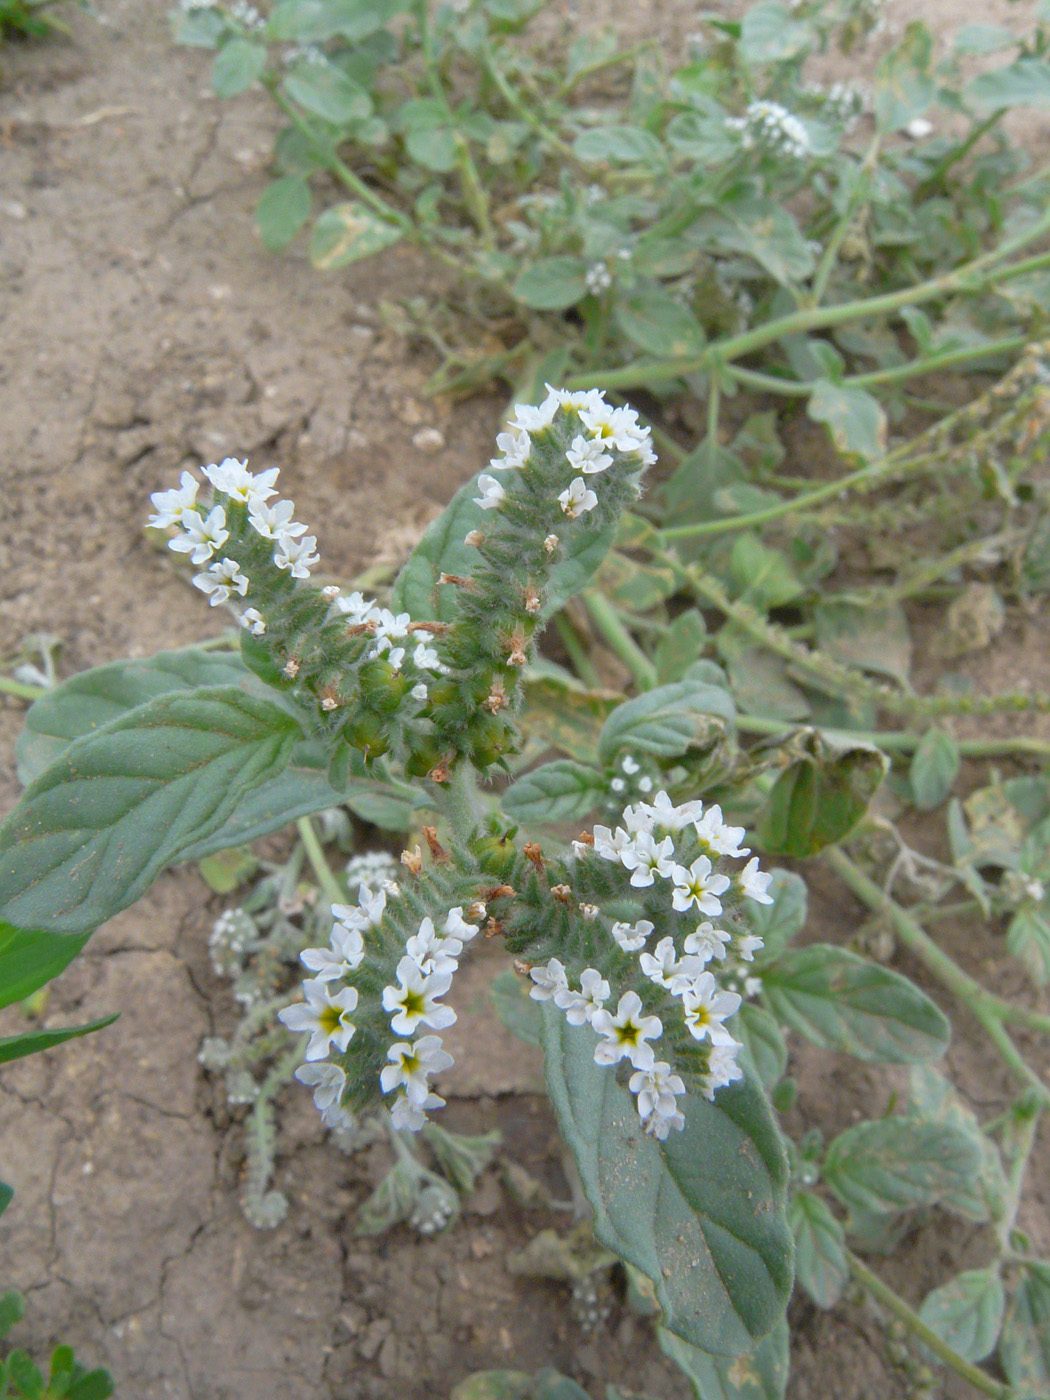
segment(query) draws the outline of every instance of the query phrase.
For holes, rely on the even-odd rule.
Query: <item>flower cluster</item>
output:
[[[726,1024],[741,1006],[741,995],[725,986],[763,945],[761,938],[740,926],[738,916],[747,901],[771,903],[769,875],[759,871],[757,857],[728,874],[722,862],[751,855],[741,843],[745,830],[726,824],[718,805],[707,808],[698,800],[677,805],[661,790],[652,801],[627,805],[615,830],[601,825],[573,844],[581,876],[596,860],[617,867],[622,893],[639,895],[650,918],[619,919],[596,903],[581,903],[581,917],[598,931],[589,948],[591,964],[572,974],[558,956],[530,967],[531,997],[554,1002],[572,1026],[589,1025],[596,1034],[595,1062],[612,1066],[625,1059],[632,1069],[628,1082],[646,1131],[661,1140],[686,1121],[677,1103],[689,1078],[709,1100],[717,1089],[742,1076],[736,1060],[741,1046]]]
[[[362,882],[357,905],[332,904],[334,921],[328,947],[304,949],[300,961],[314,975],[303,982],[304,1001],[281,1010],[278,1018],[292,1031],[309,1033],[305,1063],[296,1074],[300,1081],[314,1088],[315,1103],[331,1126],[346,1114],[341,1104],[348,1083],[346,1055],[359,1029],[358,1007],[367,1019],[367,1054],[386,1053],[378,1075],[380,1092],[391,1097],[391,1116],[396,1128],[417,1131],[424,1125],[426,1111],[444,1105],[444,1100],[430,1089],[430,1077],[452,1066],[453,1058],[443,1047],[439,1032],[456,1022],[456,1012],[441,1000],[449,990],[465,944],[477,935],[479,924],[468,922],[462,904],[447,909],[437,926],[429,914],[412,923],[413,932],[399,945],[384,918],[389,900],[401,897],[397,886],[391,883],[376,891]],[[400,954],[385,986],[373,985],[376,967],[390,963],[395,952]],[[359,1098],[366,1087],[355,1083],[354,1089]]]
[[[726,118],[726,126],[740,135],[744,150],[762,148],[775,154],[802,161],[812,154],[812,144],[804,123],[780,104],[766,100],[756,100],[749,104],[743,116]]]

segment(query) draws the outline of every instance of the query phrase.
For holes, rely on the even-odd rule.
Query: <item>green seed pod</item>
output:
[[[377,714],[365,712],[361,714],[347,725],[343,731],[343,738],[356,749],[360,750],[366,761],[370,761],[385,754],[389,750],[390,740],[383,719]]]
[[[362,698],[367,707],[383,713],[392,713],[396,711],[410,686],[405,675],[383,658],[376,658],[365,663],[360,669],[360,682]]]

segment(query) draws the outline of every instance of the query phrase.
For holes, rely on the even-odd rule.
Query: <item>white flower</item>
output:
[[[490,461],[490,468],[497,471],[523,467],[528,462],[531,452],[531,439],[528,431],[518,425],[512,425],[509,430],[497,435],[496,443],[501,456]]]
[[[632,952],[644,947],[647,939],[654,929],[653,923],[647,920],[640,920],[633,924],[622,922],[613,923],[611,931],[612,936],[620,948],[626,952]]]
[[[383,1009],[391,1013],[391,1027],[398,1035],[410,1035],[421,1022],[437,1030],[444,1029],[454,1023],[457,1018],[454,1009],[439,1004],[437,999],[449,989],[452,979],[451,972],[437,972],[425,975],[411,957],[405,956],[399,961],[396,972],[397,984],[385,987],[382,994]]]
[[[240,616],[240,625],[250,632],[254,636],[263,636],[266,630],[265,620],[257,609],[248,607]]]
[[[189,472],[184,470],[181,474],[179,488],[152,493],[150,498],[156,508],[156,513],[148,518],[147,524],[155,528],[162,529],[173,524],[180,524],[185,511],[196,515],[195,500],[199,484]]]
[[[742,858],[750,853],[750,849],[739,845],[746,833],[744,827],[733,827],[724,823],[720,806],[716,804],[705,812],[701,818],[693,823],[698,840],[716,854],[728,857]]]
[[[764,940],[756,934],[746,934],[737,940],[734,951],[739,958],[747,963],[753,961],[755,952],[760,951],[764,946]]]
[[[337,921],[333,929],[333,939],[337,929],[365,931],[378,925],[382,919],[386,905],[386,892],[381,889],[375,893],[367,884],[362,882],[359,886],[357,907],[339,904],[331,904],[332,917]]]
[[[550,426],[556,415],[559,405],[558,397],[550,390],[543,403],[539,406],[520,404],[515,406],[511,427],[525,430],[530,433],[540,431]]]
[[[633,872],[630,883],[633,887],[640,888],[652,885],[656,875],[666,878],[678,869],[674,861],[674,844],[670,835],[657,843],[649,832],[640,831],[631,845],[622,851],[620,859],[624,867]]]
[[[374,600],[366,599],[361,592],[356,591],[347,596],[342,596],[336,599],[336,605],[343,613],[348,615],[352,624],[361,624],[375,619],[380,611]]]
[[[278,1018],[293,1032],[309,1031],[311,1036],[305,1055],[307,1062],[325,1059],[333,1045],[340,1053],[346,1050],[355,1032],[355,1027],[349,1018],[358,1004],[358,993],[355,987],[346,987],[334,994],[328,981],[319,978],[305,980],[302,985],[307,1004],[297,1003],[278,1012]]]
[[[414,650],[412,659],[416,669],[436,671],[440,669],[441,663],[437,649],[423,642],[419,642]]]
[[[333,926],[329,948],[308,948],[301,951],[300,960],[320,981],[341,980],[359,967],[364,957],[364,942],[359,930],[346,928],[337,923]]]
[[[411,690],[411,695],[416,701],[425,702],[428,697],[428,689],[425,683],[419,681]]]
[[[202,471],[216,489],[251,507],[254,501],[262,504],[276,493],[273,485],[279,474],[279,468],[273,468],[258,474],[252,474],[247,469],[247,462],[228,457],[220,465],[203,466]]]
[[[405,658],[406,650],[404,647],[397,647],[386,653],[386,661],[394,671],[399,671]],[[381,649],[375,648],[370,655],[377,656],[381,654]]]
[[[623,772],[631,776],[640,771],[640,765],[628,754],[622,757],[620,766]]]
[[[677,950],[672,937],[665,937],[657,943],[653,954],[642,953],[639,958],[639,964],[644,974],[657,985],[670,989],[679,970]]]
[[[397,1130],[418,1132],[424,1125],[426,1120],[424,1111],[444,1106],[446,1101],[436,1094],[430,1093],[421,1105],[413,1102],[405,1095],[399,1096],[391,1107],[391,1121]]]
[[[605,261],[592,263],[586,270],[584,279],[587,291],[595,296],[612,285],[612,276]]]
[[[565,1011],[568,1022],[573,1025],[580,1025],[593,1021],[594,1014],[603,1007],[610,994],[610,985],[595,968],[586,968],[581,975],[579,991],[575,990],[567,986],[558,990],[554,996],[555,1005]]]
[[[313,1099],[316,1108],[321,1112],[323,1121],[331,1128],[347,1127],[353,1125],[353,1117],[339,1106],[346,1083],[346,1074],[339,1065],[329,1062],[302,1064],[295,1072],[295,1078],[301,1083],[314,1089]]]
[[[261,499],[251,499],[249,503],[249,521],[258,534],[265,538],[281,541],[285,539],[293,539],[303,534],[307,527],[303,524],[292,520],[294,505],[291,501],[281,500],[270,506]]]
[[[610,790],[618,794],[623,793],[626,789],[626,783],[624,779],[615,776],[610,783]]]
[[[476,936],[479,930],[480,925],[469,923],[463,918],[463,906],[456,906],[450,909],[443,928],[446,935],[467,942]]]
[[[639,803],[633,806],[629,805],[625,807],[622,815],[625,829],[634,836],[643,833],[649,834],[653,832],[654,826],[654,815],[655,808],[645,803]]]
[[[713,1101],[715,1092],[719,1088],[743,1077],[743,1072],[737,1062],[737,1056],[742,1046],[733,1039],[726,1043],[715,1044],[711,1048],[707,1072],[701,1091],[707,1099]]]
[[[684,949],[686,953],[698,957],[703,964],[713,959],[724,960],[726,956],[726,945],[731,942],[731,935],[723,930],[715,928],[710,921],[705,920],[698,925],[695,931],[687,936],[684,941]]]
[[[430,917],[424,917],[420,924],[418,933],[409,938],[406,944],[406,955],[413,960],[424,974],[428,975],[434,972],[451,974],[455,972],[458,958],[462,951],[462,942],[457,938],[447,938],[437,933]]]
[[[229,558],[212,563],[207,571],[195,575],[192,580],[193,584],[203,592],[210,595],[209,602],[212,607],[226,602],[233,591],[244,597],[250,584],[247,576],[243,574],[237,562]]]
[[[423,1108],[430,1093],[427,1081],[429,1076],[451,1067],[454,1062],[453,1057],[443,1049],[440,1037],[426,1034],[411,1043],[397,1042],[388,1049],[387,1059],[391,1062],[380,1071],[380,1085],[385,1094],[401,1088],[409,1102]]]
[[[680,1077],[672,1073],[669,1063],[657,1060],[649,1069],[638,1069],[630,1076],[629,1087],[637,1098],[637,1108],[647,1133],[661,1140],[665,1140],[672,1128],[683,1129],[685,1120],[676,1104],[676,1096],[685,1094],[685,1086]]]
[[[392,646],[394,642],[408,637],[411,618],[407,612],[395,615],[390,609],[381,608],[372,616],[375,623],[375,654],[379,654]]]
[[[733,1043],[733,1038],[723,1025],[724,1020],[733,1015],[739,1008],[742,1000],[739,994],[720,990],[711,973],[703,971],[683,993],[682,999],[686,1024],[691,1034],[698,1040],[706,1038],[716,1045]]]
[[[933,123],[924,117],[916,117],[909,121],[904,128],[905,134],[912,140],[921,140],[931,135],[934,129]]]
[[[310,577],[311,568],[319,562],[319,556],[315,551],[317,542],[315,536],[305,536],[300,540],[295,540],[286,535],[281,535],[274,554],[274,564],[281,569],[289,569],[292,577],[306,579]]]
[[[575,477],[569,487],[558,495],[558,499],[563,511],[570,519],[575,518],[580,514],[588,512],[597,506],[598,500],[596,493],[585,486],[582,477]]]
[[[672,876],[675,887],[673,895],[673,907],[679,911],[688,911],[694,904],[701,913],[716,916],[722,914],[722,905],[718,896],[730,888],[731,880],[726,876],[713,870],[711,862],[706,856],[699,855],[689,868],[675,864]]]
[[[650,429],[639,426],[637,413],[628,407],[611,407],[603,402],[600,407],[596,406],[581,410],[580,417],[586,427],[597,438],[611,443],[621,453],[640,456],[646,466],[656,460],[650,443]]]
[[[618,827],[614,835],[610,829],[601,825],[596,825],[593,830],[594,843],[593,848],[594,852],[604,859],[612,861],[620,860],[624,851],[633,848],[632,837],[622,828]]]
[[[501,506],[506,496],[506,492],[503,486],[493,477],[483,473],[478,480],[478,485],[482,492],[481,496],[473,498],[475,504],[485,510],[496,509]]]
[[[534,984],[530,991],[530,998],[539,1001],[545,1001],[554,998],[558,992],[568,988],[567,974],[563,965],[558,959],[553,958],[544,966],[537,966],[530,969],[530,977]]]
[[[185,533],[170,540],[169,547],[176,552],[190,554],[192,563],[199,566],[205,564],[212,556],[215,550],[223,545],[229,537],[229,533],[225,528],[225,510],[220,506],[214,506],[205,519],[192,510],[184,512],[180,521]]]
[[[642,1001],[632,989],[621,996],[615,1016],[603,1008],[594,1013],[590,1024],[597,1034],[606,1038],[595,1047],[594,1056],[595,1062],[601,1065],[613,1065],[626,1056],[636,1069],[650,1069],[656,1060],[653,1048],[647,1042],[659,1038],[663,1030],[662,1022],[655,1016],[642,1015]]]
[[[772,880],[772,874],[760,872],[758,868],[758,857],[753,857],[739,874],[737,879],[740,889],[744,896],[759,903],[770,905],[774,903],[773,897],[768,894],[768,888]]]
[[[576,436],[566,454],[567,460],[573,469],[584,474],[595,474],[605,471],[613,462],[613,456],[603,451],[603,442],[599,439],[589,439],[582,436]]]

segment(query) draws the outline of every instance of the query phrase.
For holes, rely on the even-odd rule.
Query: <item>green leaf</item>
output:
[[[713,1355],[687,1343],[665,1327],[657,1326],[657,1338],[664,1353],[678,1365],[691,1382],[697,1400],[781,1400],[785,1390],[789,1367],[789,1333],[786,1319],[781,1318],[754,1350],[734,1357]]]
[[[939,1202],[942,1208],[969,1221],[980,1222],[999,1219],[1003,1213],[1009,1190],[999,1151],[988,1135],[983,1132],[975,1115],[962,1101],[949,1081],[929,1064],[915,1064],[909,1071],[911,1113],[930,1121],[947,1123],[971,1137],[980,1160],[979,1170],[965,1186],[949,1193]]]
[[[786,286],[791,286],[809,277],[816,267],[814,254],[798,223],[789,211],[766,199],[754,199],[726,209],[727,219],[716,237],[722,248],[750,256],[776,281]]]
[[[114,1394],[115,1384],[109,1372],[102,1368],[96,1368],[75,1380],[68,1393],[67,1400],[107,1400]]]
[[[330,63],[311,62],[303,65],[288,73],[283,81],[286,95],[307,111],[334,126],[339,126],[368,117],[372,112],[372,100],[367,91],[352,80],[341,69]]]
[[[823,1166],[823,1180],[850,1210],[882,1214],[933,1205],[955,1189],[964,1186],[978,1168],[978,1154],[971,1137],[948,1123],[937,1124],[911,1115],[862,1122],[838,1135],[829,1145]]]
[[[583,258],[564,255],[559,255],[541,259],[524,268],[515,280],[511,289],[516,300],[530,309],[541,310],[565,310],[579,302],[587,292],[585,278],[587,263]]]
[[[24,1351],[16,1350],[11,1352],[7,1359],[7,1364],[10,1377],[18,1389],[18,1393],[27,1400],[43,1400],[44,1392],[44,1378],[38,1367]]]
[[[84,946],[90,933],[78,937],[46,931],[22,929],[0,920],[0,1009],[26,998],[59,975]]]
[[[1037,986],[1044,986],[1050,979],[1050,922],[1040,908],[1029,908],[1020,911],[1014,915],[1007,929],[1007,946],[1010,952],[1020,960]]]
[[[704,331],[691,309],[673,297],[660,283],[650,279],[643,279],[618,291],[613,308],[615,318],[622,332],[635,345],[655,356],[673,358],[697,354],[707,341]]]
[[[305,179],[296,175],[287,175],[272,182],[261,196],[256,208],[256,221],[263,243],[270,251],[277,252],[286,247],[308,218],[311,207],[311,195],[309,186]]]
[[[360,201],[349,201],[329,207],[317,219],[310,237],[309,256],[314,267],[322,271],[333,271],[376,254],[397,243],[403,235],[400,226],[384,219]]]
[[[847,836],[865,814],[888,769],[890,760],[873,744],[813,729],[802,731],[785,751],[790,760],[773,785],[758,823],[757,840],[767,852],[803,858],[812,855]]]
[[[754,606],[764,609],[781,606],[798,598],[805,590],[782,551],[766,546],[754,532],[745,531],[735,537],[729,560],[729,571],[737,595]]]
[[[599,756],[602,762],[610,763],[621,749],[639,750],[664,759],[683,755],[693,748],[708,748],[733,729],[735,722],[735,708],[729,691],[698,681],[685,679],[643,693],[621,704],[606,721],[599,742]]]
[[[826,379],[817,379],[807,405],[807,413],[812,420],[826,424],[836,451],[845,458],[872,461],[882,458],[886,450],[887,423],[884,411],[878,401],[865,390],[834,383]]]
[[[227,98],[235,96],[253,85],[266,70],[267,50],[265,45],[238,38],[231,38],[218,52],[214,64],[212,77],[213,89],[219,97]]]
[[[976,1269],[963,1272],[927,1295],[919,1310],[919,1316],[926,1325],[969,1362],[978,1362],[989,1356],[995,1348],[1002,1325],[1005,1306],[1005,1295],[997,1269]]]
[[[0,1064],[43,1051],[73,1038],[88,1034],[113,1023],[120,1013],[114,1013],[81,1026],[40,1030],[0,1038]]]
[[[999,1358],[1004,1372],[1012,1385],[1029,1387],[1043,1395],[1050,1384],[1050,1263],[1034,1262],[1021,1266],[1020,1282],[1007,1305],[999,1348]]]
[[[494,978],[489,991],[490,1000],[501,1023],[516,1036],[530,1044],[539,1047],[541,1042],[542,1020],[539,1004],[530,998],[524,980],[508,967]]]
[[[445,586],[437,597],[439,575],[469,575],[476,563],[476,551],[463,543],[466,535],[471,529],[485,529],[487,514],[474,503],[480,491],[477,475],[459,489],[443,513],[430,524],[398,576],[392,592],[391,607],[408,611],[415,620],[434,618],[450,622],[456,615],[455,588]],[[561,556],[550,574],[546,603],[539,620],[544,621],[589,581],[609,550],[616,533],[616,523],[599,529],[587,526],[583,517],[559,531],[562,547]]]
[[[602,725],[620,701],[620,695],[611,691],[592,691],[567,673],[560,675],[545,673],[540,669],[542,658],[525,673],[525,708],[519,722],[525,738],[574,756],[582,762],[597,763],[597,744]]]
[[[941,804],[950,793],[958,775],[960,764],[959,748],[953,736],[947,731],[934,726],[923,735],[914,753],[909,772],[909,780],[914,804],[921,811],[931,810]]]
[[[632,1096],[607,1068],[594,1064],[595,1035],[588,1027],[571,1027],[561,1013],[544,1004],[543,1037],[548,1088],[564,1136],[574,1154],[586,1195],[594,1210],[594,1230],[598,1240],[647,1275],[655,1287],[667,1327],[693,1345],[723,1356],[746,1351],[781,1319],[791,1287],[791,1243],[785,1217],[786,1160],[773,1117],[758,1087],[746,1080],[719,1090],[713,1102],[691,1096],[681,1101],[687,1126],[661,1143],[644,1133]]]
[[[779,955],[787,945],[804,927],[807,914],[807,890],[804,880],[798,874],[779,868],[773,868],[767,892],[773,902],[767,905],[749,902],[747,912],[747,921],[750,931],[763,938],[765,946],[760,955],[764,959],[770,959]]]
[[[879,607],[843,600],[817,605],[814,611],[818,647],[836,660],[892,679],[908,687],[912,646],[907,618],[902,608],[896,604]]]
[[[1018,35],[1003,26],[976,23],[964,25],[953,37],[953,50],[956,55],[982,55],[1017,46],[1020,41]]]
[[[646,130],[628,125],[609,125],[581,132],[573,144],[573,155],[584,164],[599,164],[604,163],[621,165],[642,164],[651,172],[665,164],[663,147],[658,139]]]
[[[242,846],[227,848],[201,860],[198,866],[201,876],[212,891],[218,894],[230,894],[243,884],[255,873],[259,865],[258,859],[249,848]]]
[[[741,1006],[736,1024],[746,1049],[750,1056],[760,1082],[767,1092],[771,1091],[784,1074],[787,1066],[787,1048],[781,1031],[775,1020],[765,1008],[753,1003],[745,1003]]]
[[[448,1400],[533,1400],[533,1378],[526,1372],[500,1370],[473,1373],[454,1387]]]
[[[176,20],[174,37],[177,44],[208,49],[216,49],[227,32],[227,21],[217,9],[208,8],[179,14]]]
[[[52,1351],[49,1364],[50,1371],[48,1383],[49,1389],[54,1390],[55,1383],[67,1382],[75,1370],[74,1351],[69,1345],[61,1344]],[[64,1394],[66,1389],[64,1385],[61,1391],[54,1391],[56,1395]]]
[[[740,59],[747,65],[758,65],[782,62],[806,54],[813,47],[813,29],[796,18],[789,7],[778,0],[761,0],[744,13],[741,23],[738,50]]]
[[[815,944],[799,949],[789,949],[762,970],[764,1000],[779,1023],[799,1033],[822,1048],[846,1052],[868,1062],[908,1063],[942,1056],[950,1038],[950,1023],[937,1006],[905,977],[833,945]]]
[[[653,657],[659,679],[663,683],[671,683],[681,680],[688,667],[703,653],[708,637],[706,625],[701,612],[691,609],[680,614],[660,637]]]
[[[536,769],[515,781],[503,795],[503,810],[516,822],[548,822],[583,820],[607,794],[607,784],[602,774],[591,768],[570,760],[555,760]]]
[[[280,0],[271,13],[266,32],[269,38],[276,41],[296,41],[303,44],[315,44],[339,35],[355,43],[383,28],[389,20],[409,7],[410,0]]]
[[[0,1295],[0,1338],[4,1337],[16,1323],[22,1319],[25,1313],[25,1301],[23,1295],[15,1290],[8,1290]],[[13,1196],[13,1190],[4,1183],[0,1183],[0,1215]]]
[[[424,98],[406,102],[399,111],[399,121],[403,130],[406,148],[412,159],[429,170],[439,173],[447,173],[455,168],[459,156],[456,132],[446,105],[433,98]]]
[[[1050,106],[1050,66],[1044,58],[1026,57],[1013,63],[979,75],[968,82],[962,90],[963,100],[994,109],[1017,106],[1030,106],[1044,108]]]
[[[7,1183],[0,1181],[0,1215],[2,1215],[13,1199],[14,1191]],[[10,1294],[4,1294],[0,1301],[0,1307],[3,1307],[3,1300],[10,1297]],[[0,1335],[4,1335],[1,1331]]]
[[[0,830],[0,911],[7,920],[60,932],[86,933],[137,899],[164,867],[196,850],[227,823],[245,794],[280,774],[288,764],[300,728],[286,711],[229,686],[160,696],[72,743],[30,788]]]
[[[910,22],[900,43],[879,61],[875,74],[874,109],[877,127],[882,132],[897,131],[925,112],[937,98],[937,85],[931,70],[932,38],[929,30],[921,22]]]
[[[834,1216],[824,1201],[810,1192],[799,1190],[789,1202],[788,1217],[793,1232],[796,1254],[796,1279],[819,1307],[829,1310],[838,1302],[850,1277],[843,1226]]]

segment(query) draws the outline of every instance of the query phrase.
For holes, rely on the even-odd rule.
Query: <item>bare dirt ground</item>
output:
[[[494,397],[451,408],[422,396],[431,363],[381,328],[378,300],[428,290],[428,270],[403,252],[325,280],[298,255],[272,258],[253,236],[252,209],[265,180],[274,124],[262,101],[215,102],[202,55],[171,48],[165,5],[151,0],[114,0],[95,15],[72,13],[70,42],[3,50],[0,62],[0,447],[0,657],[38,630],[63,639],[62,673],[197,640],[223,626],[142,536],[148,493],[175,483],[179,467],[247,454],[254,470],[277,464],[303,518],[316,523],[325,570],[344,579],[378,558],[398,558],[429,518],[488,456],[501,405]],[[661,1359],[648,1325],[615,1300],[608,1322],[589,1334],[570,1315],[567,1289],[510,1275],[505,1261],[539,1231],[566,1217],[516,1206],[494,1168],[448,1236],[425,1240],[403,1228],[374,1241],[354,1237],[354,1212],[388,1165],[380,1148],[350,1160],[328,1146],[306,1093],[283,1097],[277,1184],[292,1201],[288,1219],[270,1234],[252,1230],[238,1208],[240,1134],[196,1061],[201,1036],[230,1025],[232,1001],[207,962],[206,934],[221,905],[191,868],[166,874],[142,903],[111,922],[57,984],[47,1017],[57,1023],[121,1010],[121,1020],[104,1034],[7,1067],[0,1082],[0,1173],[18,1192],[0,1228],[0,1284],[25,1291],[30,1312],[13,1339],[40,1354],[60,1339],[112,1370],[126,1400],[236,1400],[249,1395],[297,1400],[440,1400],[478,1368],[557,1366],[600,1397],[607,1382],[667,1400],[688,1394],[682,1378]],[[448,1127],[503,1130],[502,1160],[519,1162],[558,1197],[569,1194],[537,1066],[485,1011],[481,973],[468,1024],[479,1071],[453,1086]],[[887,1362],[881,1327],[862,1304],[828,1315],[794,1304],[792,1400],[892,1400],[906,1390]],[[797,1124],[833,1131],[886,1105],[897,1084],[891,1075],[799,1051]],[[980,1256],[980,1230],[942,1221],[925,1231],[887,1271],[911,1298]],[[949,1066],[978,1110],[989,1110],[1003,1084],[971,1027],[961,1022]],[[1013,618],[979,680],[1004,685],[1031,675],[1034,620]],[[962,928],[951,933],[958,956],[1010,992],[1020,983],[990,932]],[[844,895],[817,888],[811,936],[835,938],[858,922]],[[23,706],[0,700],[0,811],[18,795],[10,757]],[[631,23],[675,36],[688,26],[691,6],[639,4]],[[1050,1218],[1038,1197],[1023,1222],[1038,1252],[1050,1251]]]

